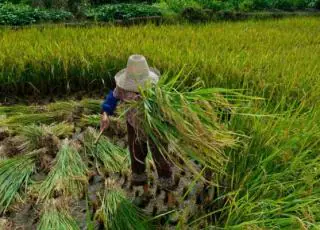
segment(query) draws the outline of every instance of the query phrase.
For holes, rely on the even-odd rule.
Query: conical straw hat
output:
[[[116,85],[121,88],[125,90],[135,92],[139,92],[139,87],[144,87],[148,81],[154,84],[158,82],[159,78],[159,74],[155,73],[158,72],[152,68],[149,68],[148,64],[144,56],[135,54],[130,56],[127,63],[127,68],[123,69],[117,73],[115,77]]]

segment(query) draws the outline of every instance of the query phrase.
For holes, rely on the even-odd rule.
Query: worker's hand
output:
[[[106,112],[105,112],[101,115],[100,126],[100,131],[103,131],[109,127],[110,121],[108,116]]]

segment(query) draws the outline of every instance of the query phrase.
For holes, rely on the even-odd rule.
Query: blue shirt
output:
[[[101,104],[102,110],[102,111],[107,113],[109,115],[113,115],[118,103],[119,99],[115,98],[113,94],[113,90],[110,90],[110,91],[107,96],[106,96],[104,101],[102,105]]]

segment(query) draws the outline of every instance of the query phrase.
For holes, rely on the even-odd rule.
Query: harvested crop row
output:
[[[132,201],[140,191],[132,189],[128,180],[129,162],[129,155],[124,147],[116,146],[113,141],[123,137],[117,137],[119,129],[108,137],[102,137],[95,146],[94,142],[98,134],[93,128],[84,128],[89,124],[84,121],[92,115],[95,120],[95,101],[87,100],[93,103],[85,103],[84,109],[77,115],[84,118],[70,122],[52,123],[47,126],[48,121],[31,120],[31,124],[20,126],[18,121],[0,132],[6,133],[0,143],[0,178],[3,182],[0,187],[3,192],[0,196],[0,220],[15,227],[28,227],[30,222],[31,228],[46,229],[79,229],[84,224],[81,215],[88,215],[91,220],[85,219],[95,225],[103,225],[110,229],[116,228],[120,229],[124,226],[131,227],[135,225],[143,227],[153,223],[151,215],[156,216],[166,209],[166,205],[160,202],[166,199],[159,193],[155,184],[154,165],[151,159],[147,161],[152,181],[151,190],[154,197],[148,203],[144,203],[146,209],[142,211]],[[84,104],[84,102],[68,101],[70,102],[57,102],[39,107],[34,105],[29,107],[20,105],[7,107],[3,107],[4,114],[10,118],[19,114],[19,110],[26,111],[26,114],[20,114],[21,118],[33,116],[37,114],[43,115],[53,110],[58,114],[64,113],[67,107],[69,112],[73,111],[77,106],[70,106]],[[180,186],[187,188],[192,174],[186,170]],[[194,205],[196,195],[194,192],[187,200],[178,201],[184,206],[193,201]],[[191,191],[180,189],[178,198]],[[24,216],[24,210],[31,214],[30,220]],[[82,202],[87,202],[86,207],[77,206]],[[119,122],[120,118],[112,119],[112,123]],[[123,219],[123,215],[130,215],[131,218]],[[13,147],[17,148],[15,154],[11,151]],[[112,125],[109,131],[113,132]],[[4,119],[4,125],[8,119]],[[115,125],[121,130],[121,126]],[[120,210],[116,206],[121,206]],[[85,212],[81,211],[83,207]]]

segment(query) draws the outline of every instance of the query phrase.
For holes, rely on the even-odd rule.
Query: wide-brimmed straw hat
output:
[[[121,88],[125,90],[135,92],[139,92],[139,88],[142,87],[146,86],[149,81],[151,84],[155,84],[158,82],[160,75],[159,71],[153,68],[149,67],[145,57],[141,55],[135,54],[136,55],[132,55],[128,58],[127,67],[118,72],[115,76],[116,85]]]

